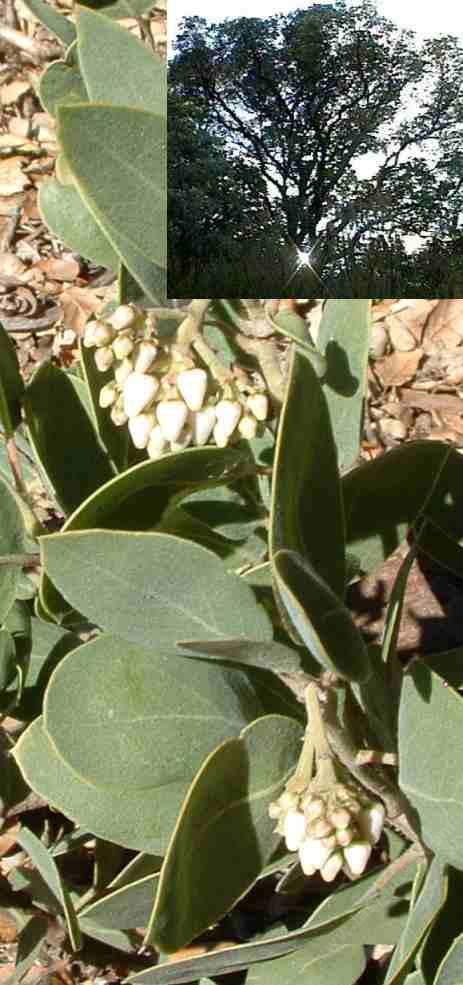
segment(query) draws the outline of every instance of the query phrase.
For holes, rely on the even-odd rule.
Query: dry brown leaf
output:
[[[30,126],[30,122],[28,118],[12,117],[9,121],[8,129],[10,134],[21,137],[25,137],[29,134]]]
[[[396,352],[375,363],[375,370],[379,376],[384,386],[400,386],[414,378],[422,356],[422,349],[416,349],[410,352]]]
[[[4,106],[13,104],[23,95],[31,89],[31,85],[29,81],[21,80],[16,80],[0,87],[0,101]]]
[[[23,191],[26,186],[30,184],[28,176],[23,173],[21,165],[25,159],[19,156],[11,159],[0,160],[0,195],[9,197]]]
[[[400,315],[392,315],[387,318],[387,325],[392,346],[394,350],[401,352],[408,352],[416,349],[416,339],[414,335],[408,328],[405,319]]]
[[[78,277],[80,269],[79,263],[72,258],[49,258],[38,262],[37,267],[50,277],[59,281],[72,282]]]
[[[400,320],[413,335],[419,345],[423,337],[423,332],[429,316],[436,304],[436,300],[418,299],[402,299],[393,305],[391,313],[395,317],[400,316]]]
[[[438,301],[430,315],[426,327],[426,352],[438,347],[457,347],[463,339],[463,299],[444,299]]]
[[[0,253],[0,275],[7,277],[14,277],[21,278],[27,269],[25,265],[14,253],[9,252]]]
[[[0,191],[0,216],[13,216],[15,209],[21,207],[24,197],[24,193],[8,196],[4,196]]]
[[[72,287],[64,290],[60,296],[60,301],[63,311],[63,316],[64,322],[67,328],[71,328],[77,335],[81,335],[90,316],[94,314],[101,306],[100,302],[94,292],[86,288]]]

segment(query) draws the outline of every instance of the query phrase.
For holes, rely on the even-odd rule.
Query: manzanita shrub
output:
[[[36,868],[10,867],[10,888],[28,892],[33,904],[19,936],[17,980],[30,968],[47,925],[39,909],[51,911],[66,927],[71,952],[91,937],[131,956],[144,944],[128,980],[141,985],[226,981],[260,985],[307,982],[350,985],[362,977],[371,945],[391,946],[393,954],[374,971],[389,985],[460,985],[463,942],[460,914],[463,864],[462,802],[463,648],[402,666],[396,649],[407,576],[418,548],[459,574],[463,569],[463,458],[440,440],[410,442],[366,463],[359,460],[371,317],[369,301],[328,301],[315,345],[298,311],[247,299],[196,299],[185,309],[123,302],[90,323],[80,348],[80,364],[67,370],[45,362],[24,387],[9,336],[0,330],[0,497],[0,669],[2,709],[23,725],[12,752],[3,751],[2,796],[6,812],[31,792],[69,821],[65,833],[46,844],[36,826],[23,825],[16,839]],[[346,604],[347,587],[359,574],[372,572],[402,543],[405,551],[387,612],[382,645],[366,644]],[[93,880],[75,880],[68,858],[89,840],[93,846]],[[36,516],[34,469],[38,468],[54,508],[52,520]]]

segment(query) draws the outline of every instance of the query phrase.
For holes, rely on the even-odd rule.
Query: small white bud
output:
[[[186,404],[182,401],[178,400],[162,401],[157,405],[157,419],[163,435],[167,442],[177,441],[183,429],[187,419],[188,411]]]
[[[354,841],[344,849],[344,858],[352,875],[356,876],[362,874],[365,868],[371,853],[372,847],[370,843],[366,841]]]
[[[379,802],[375,802],[371,807],[363,809],[358,815],[356,819],[361,835],[372,844],[376,844],[381,836],[386,813],[383,804]]]
[[[142,413],[129,419],[128,426],[129,430],[134,446],[138,449],[145,449],[148,444],[152,430],[155,426],[155,415],[152,411],[151,413]]]
[[[132,372],[127,378],[124,384],[123,390],[124,398],[124,408],[125,412],[129,418],[136,416],[146,409],[154,398],[159,387],[159,383],[156,376]]]
[[[280,795],[279,802],[282,810],[286,811],[292,809],[296,809],[298,804],[298,799],[297,795],[286,790]]]
[[[297,810],[293,809],[288,811],[284,820],[284,834],[288,851],[297,851],[300,847],[306,836],[306,820],[304,814]]]
[[[329,816],[332,823],[337,829],[341,829],[346,828],[351,824],[352,818],[350,812],[346,808],[343,807],[333,810]]]
[[[213,431],[213,435],[216,445],[220,448],[226,447],[228,443],[230,435],[224,431],[218,421],[214,427]]]
[[[177,377],[176,383],[178,390],[188,407],[192,411],[199,411],[202,407],[207,388],[207,373],[201,368],[193,368],[179,373]]]
[[[167,443],[162,434],[161,428],[157,425],[152,430],[147,447],[147,451],[150,459],[158,459],[163,453],[167,447]]]
[[[116,337],[113,343],[113,351],[115,356],[118,360],[122,360],[131,354],[134,348],[134,341],[127,333]]]
[[[114,355],[111,347],[106,346],[101,348],[97,348],[94,354],[94,358],[97,369],[101,372],[106,372],[112,365],[114,361]]]
[[[333,826],[326,817],[321,817],[310,822],[309,823],[309,831],[311,836],[317,838],[325,838],[333,833]]]
[[[354,838],[355,833],[353,827],[346,827],[348,828],[338,829],[336,833],[336,840],[339,846],[344,847],[348,846],[352,842]]]
[[[266,421],[268,414],[268,399],[266,395],[261,393],[252,394],[248,399],[247,404],[248,407],[258,421]]]
[[[121,305],[115,310],[111,316],[107,319],[116,331],[121,331],[132,326],[136,320],[137,314],[131,306],[127,305]]]
[[[235,429],[241,416],[241,407],[238,402],[229,400],[220,400],[216,406],[217,423],[225,436],[230,437]]]
[[[94,345],[98,347],[109,346],[114,338],[114,331],[111,326],[102,322],[96,322],[93,333]]]
[[[324,814],[325,808],[325,804],[322,799],[309,793],[304,798],[302,802],[302,807],[308,820],[314,820]]]
[[[245,413],[241,418],[238,424],[238,429],[241,435],[247,440],[252,440],[255,436],[257,432],[257,421],[254,416]]]
[[[113,422],[116,426],[122,426],[126,424],[128,420],[128,417],[124,410],[123,403],[123,399],[119,398],[116,402],[111,409],[110,415]]]
[[[114,373],[115,379],[118,384],[122,386],[125,382],[134,369],[132,359],[128,357],[118,363],[118,364],[115,368]]]
[[[300,864],[303,871],[305,875],[310,876],[314,875],[317,871],[317,867],[311,865],[304,861],[299,857]]]
[[[344,862],[343,852],[337,851],[332,853],[321,869],[321,877],[327,882],[333,881],[342,869]]]
[[[268,809],[268,813],[270,818],[275,820],[279,818],[282,812],[282,809],[279,802],[270,802]]]
[[[193,435],[193,431],[190,425],[187,423],[182,430],[176,441],[170,442],[170,450],[173,452],[177,452],[182,450],[188,446],[191,443]]]
[[[332,849],[323,845],[321,839],[311,838],[306,838],[299,848],[299,856],[301,865],[304,871],[306,865],[315,867],[317,869],[321,868],[330,856]]]
[[[111,382],[102,387],[99,393],[99,406],[104,409],[110,407],[117,400],[119,392],[114,382]]]
[[[209,406],[192,415],[193,435],[193,440],[194,444],[200,446],[205,445],[210,437],[216,421],[216,415],[214,407]]]
[[[151,368],[157,356],[158,350],[155,344],[146,340],[142,340],[137,346],[135,351],[132,355],[134,362],[134,371],[145,373]]]
[[[95,331],[99,324],[97,321],[93,320],[87,323],[85,327],[82,341],[85,348],[91,348],[95,346]]]
[[[330,849],[332,852],[337,846],[337,840],[336,835],[334,833],[330,835],[321,839],[323,846]]]

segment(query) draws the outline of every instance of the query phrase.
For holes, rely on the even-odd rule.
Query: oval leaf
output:
[[[15,346],[4,328],[0,322],[0,422],[7,438],[11,438],[21,421],[21,403],[24,392],[24,384],[20,373]]]
[[[26,549],[26,538],[23,519],[15,498],[6,482],[0,476],[0,556],[24,553]],[[21,566],[17,564],[8,565],[3,563],[0,567],[0,625],[4,623],[16,596],[17,588],[21,575]]]
[[[119,256],[96,221],[76,188],[63,185],[54,179],[43,183],[39,189],[38,206],[45,224],[50,227],[57,237],[74,251],[97,264],[116,271],[119,263]]]
[[[162,800],[181,796],[205,757],[219,742],[238,733],[250,721],[265,714],[266,708],[258,689],[244,672],[203,663],[192,666],[190,675],[185,670],[185,663],[171,655],[162,656],[151,650],[132,646],[115,637],[104,635],[78,648],[63,659],[52,675],[44,700],[44,726],[59,755],[81,778],[102,787],[118,789],[123,776],[124,789],[150,792],[152,810],[154,790]]]
[[[41,538],[44,565],[49,576],[73,607],[99,626],[131,642],[173,650],[179,639],[227,638],[240,636],[261,641],[272,639],[272,626],[267,613],[256,601],[252,588],[237,576],[227,572],[222,562],[210,551],[193,543],[162,533],[132,533],[101,531],[58,533]]]

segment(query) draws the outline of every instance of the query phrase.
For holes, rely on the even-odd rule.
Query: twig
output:
[[[22,567],[38,567],[40,564],[40,553],[36,553],[32,554],[14,554],[0,555],[0,566],[7,565],[18,565]]]

